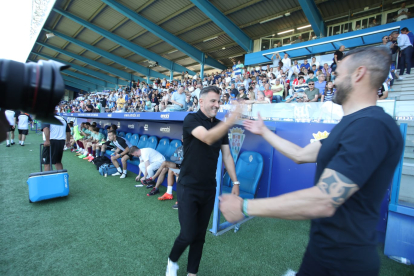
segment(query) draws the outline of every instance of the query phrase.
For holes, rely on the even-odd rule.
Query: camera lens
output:
[[[64,95],[65,84],[59,71],[69,68],[70,66],[54,61],[45,61],[41,60],[37,63],[24,63],[8,60],[0,59],[0,107],[5,109],[20,110],[35,115],[38,120],[51,123],[60,123],[54,116],[54,109]]]

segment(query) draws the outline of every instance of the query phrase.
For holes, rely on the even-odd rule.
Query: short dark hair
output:
[[[116,126],[118,125],[112,124],[111,127],[113,130],[117,130],[118,127]]]
[[[114,135],[116,135],[116,130],[110,130],[108,133],[108,134],[111,133]]]
[[[208,94],[209,92],[213,92],[217,94],[220,94],[220,91],[218,87],[214,86],[208,86],[203,88],[202,88],[200,92],[200,98],[204,95]]]
[[[406,27],[403,27],[401,30],[402,31],[407,32],[410,30]]]
[[[140,149],[136,146],[133,146],[129,148],[129,154],[131,154],[131,155]]]
[[[303,76],[299,76],[298,79],[298,80],[303,79],[305,78]]]
[[[310,71],[309,69],[308,74],[314,74],[314,73],[311,69]]]
[[[99,128],[96,127],[92,129],[94,130],[92,131],[99,132]]]
[[[85,122],[84,124],[90,126],[90,123],[89,122]]]
[[[344,55],[343,59],[347,58],[353,61],[349,63],[350,65],[348,72],[352,72],[361,65],[366,66],[368,71],[370,74],[370,82],[372,86],[376,88],[381,87],[382,83],[388,78],[391,62],[391,56],[387,47],[372,47],[357,48],[348,52]],[[381,62],[377,63],[379,59]]]

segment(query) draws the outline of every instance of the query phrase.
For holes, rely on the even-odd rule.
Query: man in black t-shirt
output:
[[[336,70],[337,66],[342,59],[344,54],[343,53],[345,49],[345,46],[343,45],[341,46],[340,46],[339,50],[337,50],[334,54],[333,62],[331,68],[332,66],[332,72],[334,72]]]
[[[223,195],[220,206],[222,212],[228,221],[235,222],[249,215],[296,220],[311,219],[310,240],[299,271],[297,275],[314,275],[318,276],[329,275],[362,275],[367,276],[379,274],[380,262],[376,246],[376,228],[380,215],[381,203],[392,180],[394,172],[403,151],[403,142],[401,132],[392,117],[385,113],[381,107],[376,106],[378,88],[389,73],[391,60],[388,50],[384,47],[368,47],[354,50],[348,53],[338,66],[335,84],[337,88],[334,101],[343,107],[344,117],[334,128],[326,139],[314,142],[302,148],[280,137],[266,128],[262,120],[245,122],[246,129],[256,134],[262,135],[274,148],[297,163],[317,163],[314,187],[271,198],[252,200],[243,200],[233,195]]]
[[[100,100],[101,105],[103,109],[104,110],[105,110],[107,103],[106,96],[102,96],[102,98]]]
[[[207,228],[214,205],[216,192],[216,172],[220,149],[222,153],[223,162],[234,185],[232,194],[239,196],[239,184],[235,171],[235,167],[228,143],[228,130],[236,121],[240,115],[241,107],[237,106],[236,110],[223,122],[215,118],[219,109],[220,89],[214,86],[204,87],[200,92],[200,110],[196,113],[189,113],[185,118],[183,124],[183,138],[184,158],[181,165],[180,176],[177,184],[177,197],[179,204],[178,212],[181,229],[169,256],[166,274],[168,276],[176,276],[178,268],[177,261],[188,246],[190,247],[187,269],[188,275],[193,275],[197,274],[202,253]]]
[[[86,113],[92,113],[94,109],[93,105],[92,105],[90,100],[87,100],[86,106],[86,110],[83,111]]]

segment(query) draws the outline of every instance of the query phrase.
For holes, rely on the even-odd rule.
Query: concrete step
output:
[[[398,100],[401,101],[409,101],[414,100],[414,95],[402,95],[398,97]]]
[[[414,203],[414,175],[411,175],[403,174],[401,178],[400,186],[399,199],[399,200],[411,203]]]
[[[402,175],[407,175],[414,176],[414,166],[411,166],[408,164],[404,165],[403,166]],[[414,185],[414,182],[413,183]]]
[[[398,120],[397,122],[398,126],[400,123],[404,123],[407,124],[409,130],[411,128],[409,127],[414,127],[414,121],[410,121]]]

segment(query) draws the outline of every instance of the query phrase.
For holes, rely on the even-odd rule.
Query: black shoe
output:
[[[22,146],[24,146],[24,144],[19,144]]]
[[[142,184],[147,185],[151,184],[155,185],[157,183],[155,181],[150,178],[144,180],[143,179]],[[151,189],[153,187],[152,185]]]
[[[160,193],[159,190],[160,189],[154,188],[150,191],[151,192],[146,195],[148,196],[152,196],[156,194],[159,194]]]
[[[146,187],[148,189],[153,188],[156,186],[153,184],[148,184]]]
[[[15,145],[15,142],[12,142],[11,145]]]
[[[7,144],[6,147],[10,147],[10,144]]]
[[[178,201],[176,204],[172,206],[172,209],[176,209],[174,210],[178,209]]]

